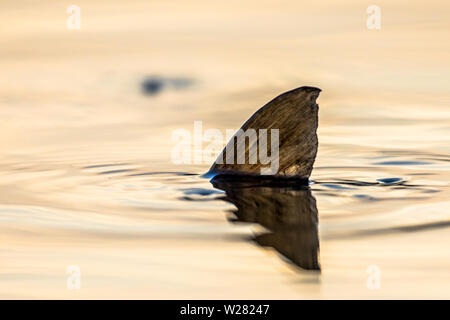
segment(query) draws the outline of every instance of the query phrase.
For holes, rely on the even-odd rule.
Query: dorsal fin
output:
[[[221,174],[266,175],[277,177],[298,177],[304,179],[308,179],[311,173],[317,152],[318,142],[316,131],[318,126],[318,107],[316,100],[321,90],[317,88],[305,86],[281,94],[266,104],[251,116],[238,131],[236,135],[228,143],[213,165],[208,173],[212,175]]]

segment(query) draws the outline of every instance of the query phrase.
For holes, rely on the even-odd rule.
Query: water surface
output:
[[[33,2],[2,1],[0,13],[0,133],[0,298],[450,298],[450,222],[449,177],[450,162],[449,61],[449,5],[440,1],[397,3],[379,1],[383,14],[382,29],[373,33],[365,28],[365,6],[356,1],[276,4],[264,1],[257,5],[233,1],[221,4],[202,1],[168,3],[137,1],[123,3],[119,1],[77,1],[82,10],[82,30],[67,31],[65,5],[43,0],[38,9]],[[173,129],[193,130],[193,120],[202,120],[204,128],[237,129],[253,112],[276,95],[302,85],[319,86],[323,91],[319,99],[319,150],[309,186],[213,183],[201,176],[211,164],[174,165],[170,159]],[[81,267],[81,290],[67,290],[67,266]],[[381,270],[381,289],[371,290],[366,286],[371,265]],[[150,78],[166,83],[147,95],[141,86]],[[181,79],[186,85],[172,85]]]

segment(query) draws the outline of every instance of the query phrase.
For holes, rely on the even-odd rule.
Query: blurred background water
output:
[[[450,202],[449,198],[450,70],[450,6],[445,1],[378,1],[382,15],[381,30],[366,29],[368,3],[352,0],[336,2],[260,1],[256,4],[249,1],[94,1],[2,1],[0,8],[0,298],[450,298]],[[215,187],[201,176],[211,165],[176,165],[171,162],[172,131],[181,128],[192,130],[194,120],[202,120],[205,128],[237,128],[259,108],[277,94],[302,85],[318,86],[323,90],[319,99],[319,149],[309,191],[301,190],[256,188],[245,194]],[[305,244],[304,233],[284,220],[261,221],[261,211],[252,211],[256,216],[239,216],[240,194],[263,196],[256,203],[273,203],[273,197],[285,199],[272,209],[290,213],[305,209],[317,218],[300,224],[314,225],[310,245],[318,250],[317,261],[297,259],[294,252]],[[81,30],[68,30],[66,8],[73,3],[81,8]],[[68,290],[66,268],[72,264],[81,267],[81,290]],[[381,289],[371,290],[367,285],[371,265],[381,270]],[[305,270],[305,266],[320,266],[320,270]]]

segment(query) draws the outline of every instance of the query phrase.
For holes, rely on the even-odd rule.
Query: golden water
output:
[[[359,1],[319,1],[303,3],[299,1],[188,1],[76,1],[81,10],[81,30],[66,29],[66,3],[54,1],[2,1],[0,5],[0,298],[431,298],[450,298],[450,202],[449,197],[450,75],[450,6],[445,1],[378,1],[382,14],[382,30],[366,29],[366,4]],[[275,250],[260,246],[251,238],[267,231],[258,224],[231,223],[229,219],[234,206],[222,200],[224,194],[200,176],[211,164],[176,165],[171,162],[172,131],[181,127],[192,131],[193,120],[202,120],[205,128],[238,128],[252,113],[277,94],[302,85],[320,86],[319,150],[310,185],[318,210],[321,272],[298,269]],[[143,95],[139,84],[149,75],[192,79],[194,85],[180,90],[168,89],[155,96]],[[81,267],[81,290],[67,290],[67,266]],[[375,265],[381,270],[381,288],[375,291],[367,287],[368,267]]]

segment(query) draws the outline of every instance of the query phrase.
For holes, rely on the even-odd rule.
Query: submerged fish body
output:
[[[318,125],[318,107],[316,100],[321,90],[317,88],[304,86],[284,93],[276,97],[261,108],[247,120],[238,132],[244,134],[243,139],[239,139],[237,136],[233,137],[212,166],[208,173],[212,175],[223,174],[258,175],[269,175],[275,177],[294,177],[304,179],[308,179],[311,173],[317,152],[318,140],[316,132]],[[262,161],[265,155],[269,156],[271,161]],[[252,141],[251,132],[258,134]],[[245,150],[245,155],[240,154],[239,150]],[[270,143],[269,136],[262,136],[266,133],[270,133]],[[235,153],[230,154],[230,150]],[[269,166],[272,171],[268,170]]]

